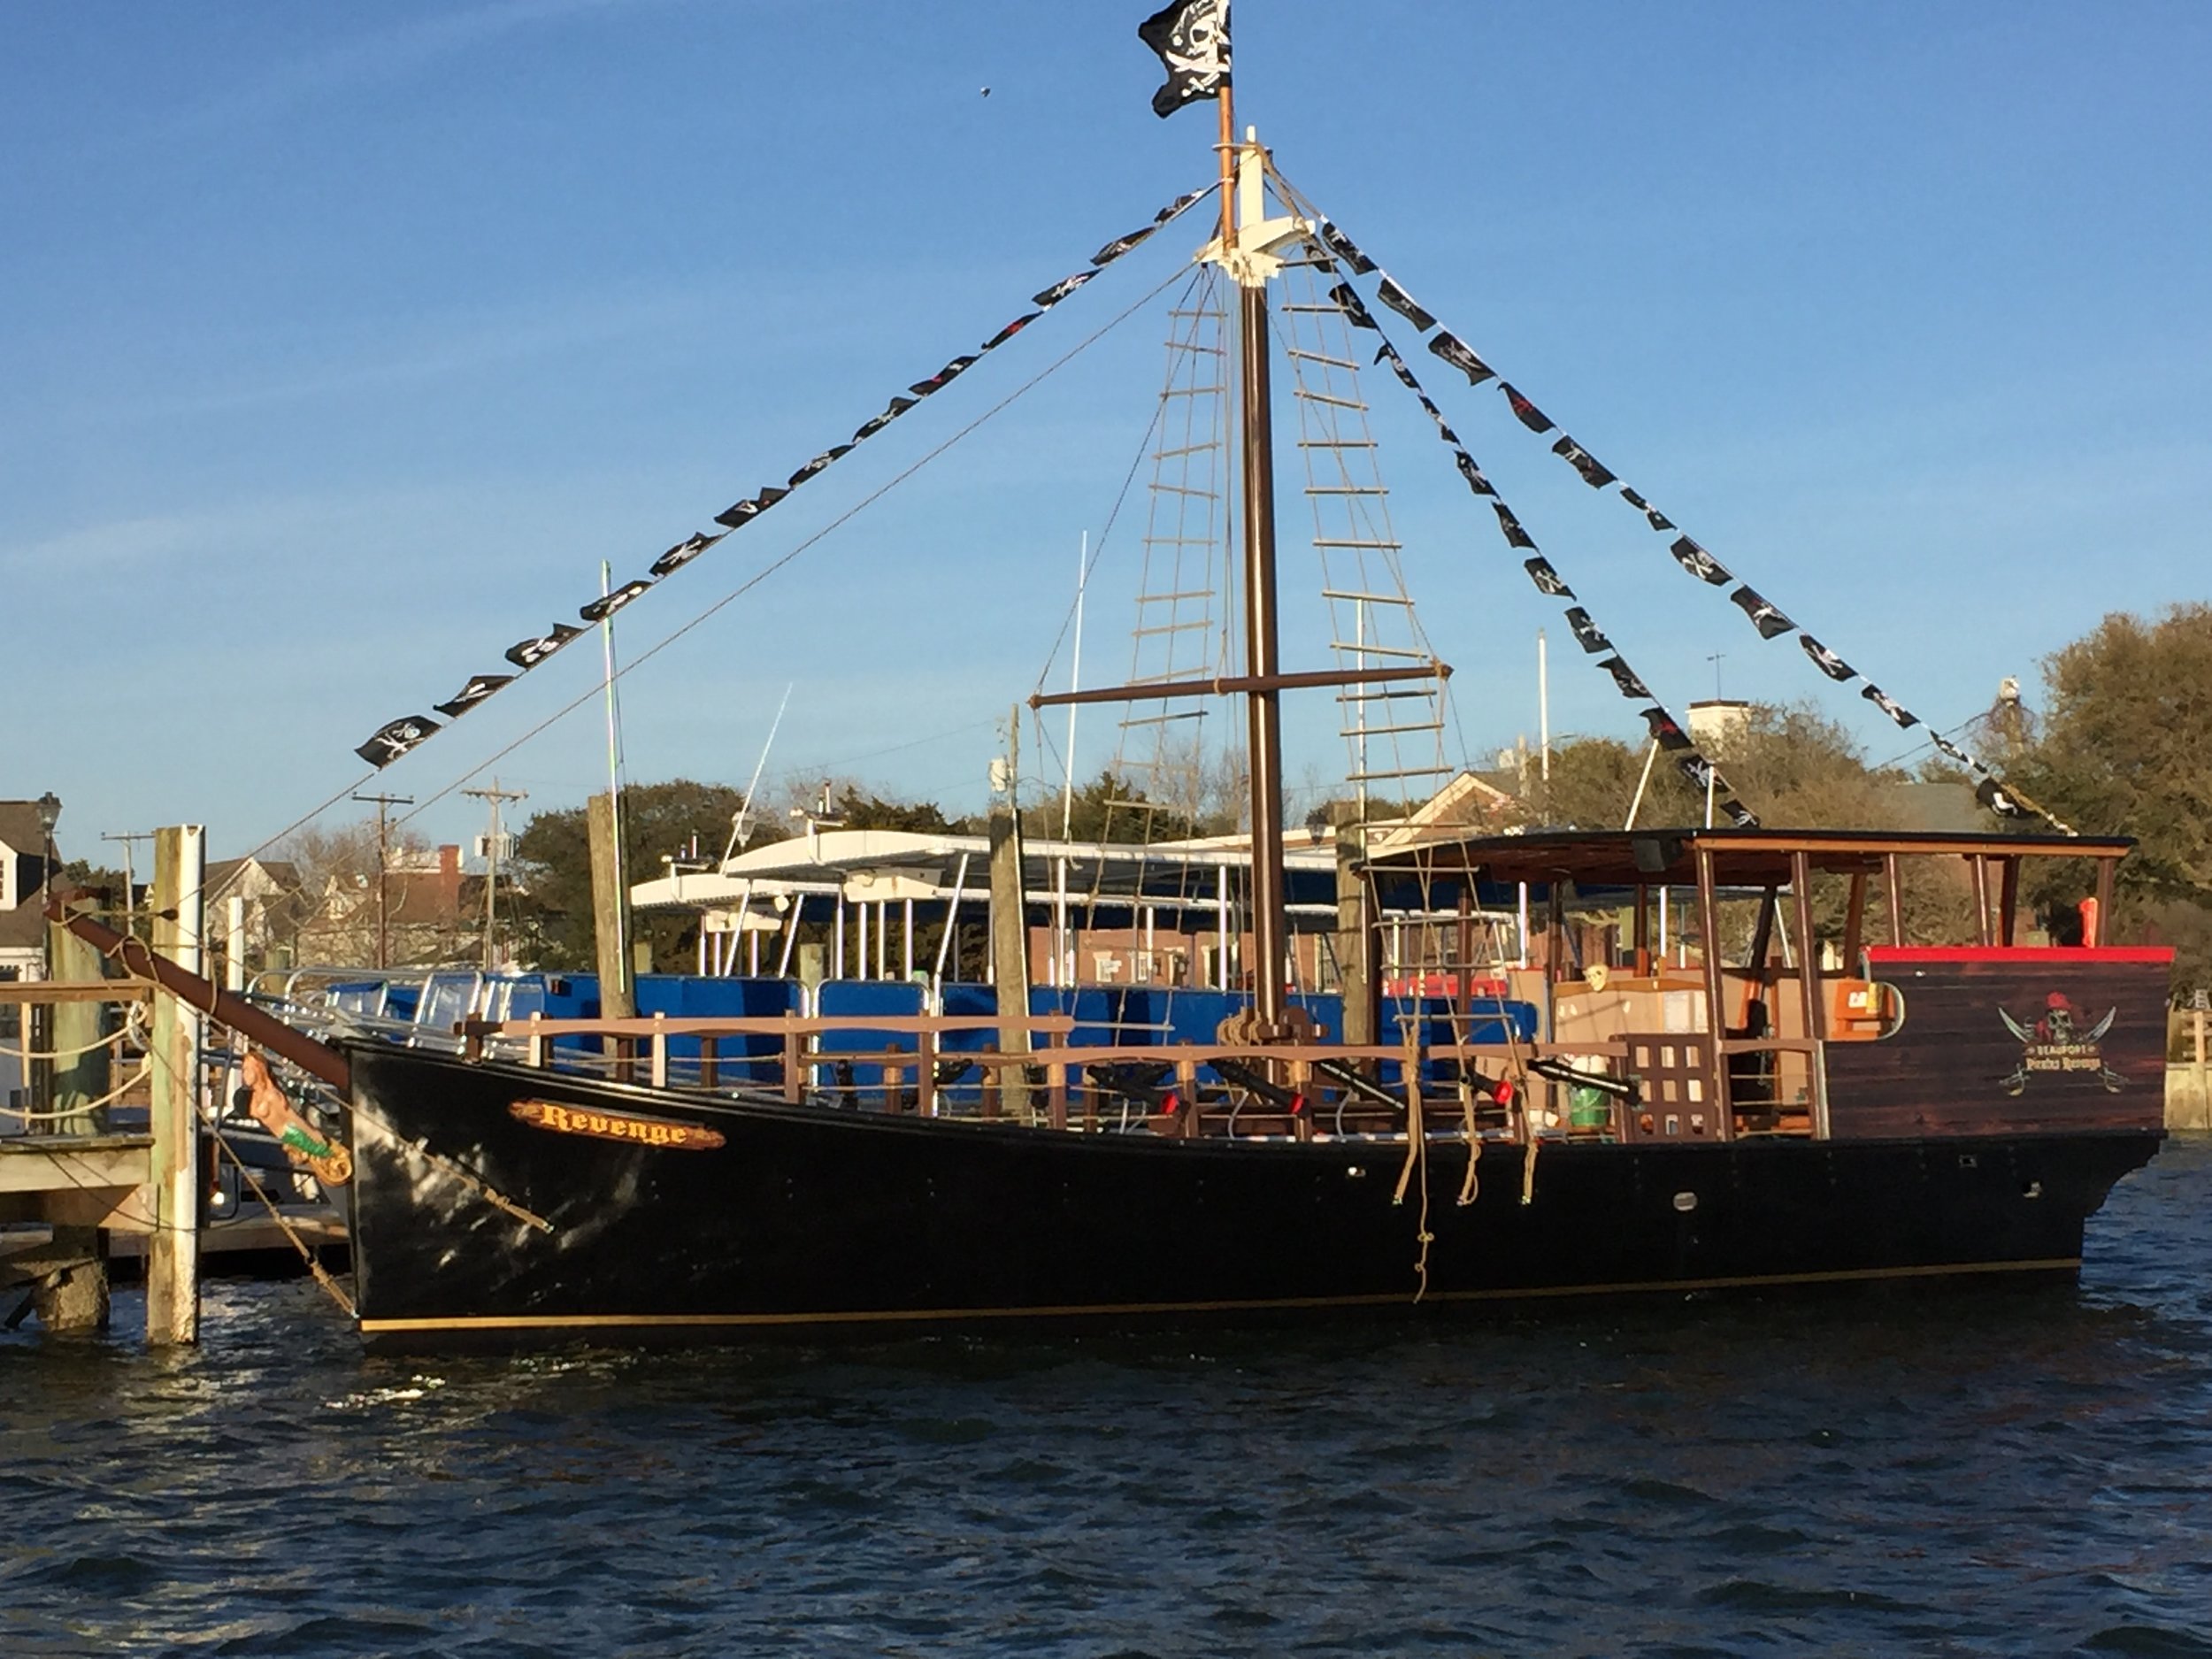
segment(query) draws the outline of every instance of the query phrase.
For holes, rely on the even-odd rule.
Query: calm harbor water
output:
[[[0,1337],[0,1655],[1018,1654],[2212,1655],[2212,1143],[2176,1141],[2096,1219],[2080,1293],[1678,1304],[1500,1323],[1067,1341],[926,1341],[868,1348],[643,1356],[595,1351],[515,1361],[370,1362],[311,1285],[212,1283],[201,1349],[151,1356],[136,1344],[137,1302],[119,1297],[118,1335],[100,1341]]]

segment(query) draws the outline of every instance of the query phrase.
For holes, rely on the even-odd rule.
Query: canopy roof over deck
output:
[[[1555,831],[1469,838],[1444,835],[1374,850],[1365,866],[1382,893],[1414,881],[1436,893],[1453,894],[1471,878],[1482,899],[1492,902],[1523,882],[1547,895],[1553,882],[1570,884],[1582,896],[1641,887],[1697,886],[1701,853],[1710,862],[1711,880],[1717,887],[1752,890],[1789,886],[1795,857],[1802,854],[1812,873],[1878,874],[1890,856],[1938,856],[1998,861],[2033,857],[2090,858],[2116,862],[2136,845],[2132,839],[1878,831],[1681,828],[1643,831]]]
[[[712,870],[681,871],[632,887],[632,904],[636,910],[726,909],[781,896],[826,895],[859,902],[911,899],[925,902],[949,902],[957,891],[966,904],[987,904],[989,843],[986,836],[871,829],[823,829],[743,850]],[[1152,908],[1163,911],[1210,912],[1219,902],[1225,871],[1240,895],[1250,863],[1248,838],[1234,836],[1149,844],[1025,839],[1023,884],[1030,905],[1053,905],[1064,890],[1069,904],[1083,910]],[[1290,909],[1303,927],[1333,925],[1336,912],[1333,841],[1287,851],[1286,859]]]

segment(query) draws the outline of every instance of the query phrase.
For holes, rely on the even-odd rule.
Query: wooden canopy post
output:
[[[153,1141],[150,1172],[153,1224],[146,1243],[147,1340],[150,1346],[197,1342],[199,1324],[199,1124],[196,1098],[204,1017],[177,996],[155,999],[151,1043],[150,1127]],[[200,826],[181,826],[155,831],[153,951],[193,974],[202,972],[204,956],[204,831]]]
[[[1821,1046],[1825,1037],[1824,1011],[1819,993],[1819,947],[1814,933],[1809,856],[1802,849],[1791,853],[1792,880],[1800,941],[1799,963],[1805,1033],[1814,1045],[1808,1056],[1809,1103],[1816,1137],[1826,1138],[1827,1117],[1824,1080],[1824,1059]]]
[[[1991,923],[1991,901],[1986,859],[1978,853],[1966,856],[1970,867],[1977,912],[1977,940],[1979,946],[1987,947],[1993,943]]]
[[[1373,969],[1377,957],[1371,917],[1379,913],[1367,905],[1366,880],[1361,868],[1366,853],[1363,826],[1356,822],[1339,824],[1336,830],[1335,885],[1337,909],[1336,949],[1343,1010],[1342,1041],[1348,1046],[1370,1046],[1377,1041],[1378,977]]]
[[[1843,972],[1847,977],[1857,977],[1863,941],[1863,928],[1869,878],[1866,870],[1854,871],[1850,878],[1843,952]],[[2009,942],[2009,929],[2006,941]]]
[[[1897,855],[1891,853],[1884,856],[1884,875],[1891,946],[1902,947],[1906,938],[1903,909],[1904,899],[1901,883],[1900,861]]]
[[[1999,936],[1998,942],[2008,948],[2015,945],[2021,869],[2021,859],[2016,856],[2001,859]]]
[[[1028,933],[1023,872],[1023,849],[1017,801],[1019,705],[1016,705],[1010,726],[1010,752],[1004,762],[1004,787],[993,792],[988,811],[990,956],[997,1011],[1002,1022],[999,1033],[1001,1051],[1026,1054],[1030,1050]],[[1001,1109],[1024,1123],[1031,1118],[1030,1091],[1024,1068],[1018,1065],[986,1069],[986,1078],[997,1080]]]
[[[1723,1124],[1732,1124],[1732,1107],[1726,1060],[1721,1047],[1725,1038],[1724,989],[1719,940],[1718,915],[1713,854],[1709,845],[1701,841],[1694,846],[1696,887],[1707,1009],[1708,1048],[1712,1094],[1717,1118]]]

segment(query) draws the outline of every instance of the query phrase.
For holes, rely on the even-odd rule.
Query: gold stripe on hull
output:
[[[540,1315],[363,1319],[357,1325],[363,1336],[411,1333],[634,1329],[718,1328],[939,1323],[974,1320],[1125,1317],[1414,1305],[1412,1294],[1017,1307],[780,1313]],[[1959,1263],[1669,1280],[1438,1292],[1419,1299],[1427,1302],[1471,1302],[1663,1292],[1667,1293],[1894,1280],[1993,1273],[2078,1271],[2079,1256],[2011,1262]]]

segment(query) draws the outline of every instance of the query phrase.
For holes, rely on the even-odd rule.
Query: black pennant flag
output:
[[[909,389],[918,397],[925,397],[941,388],[964,373],[978,360],[975,354],[964,354],[949,360],[933,377],[911,385]]]
[[[1613,649],[1611,643],[1595,624],[1586,610],[1578,606],[1566,610],[1565,618],[1578,642],[1586,653],[1595,654]]]
[[[1422,333],[1435,326],[1436,319],[1386,274],[1381,279],[1377,296],[1383,303],[1407,318]]]
[[[853,444],[849,442],[833,448],[810,459],[791,475],[787,483],[787,488],[795,488],[818,474],[853,448]]]
[[[1032,303],[1044,310],[1056,305],[1099,273],[1095,268],[1074,273],[1032,296]]]
[[[769,509],[790,493],[788,487],[764,486],[755,497],[741,500],[716,516],[716,522],[734,529]]]
[[[1330,250],[1345,261],[1354,274],[1368,274],[1378,268],[1351,240],[1330,220],[1323,219],[1317,227],[1317,233]]]
[[[632,580],[603,595],[580,607],[580,616],[587,622],[595,623],[603,620],[633,602],[654,586],[652,581],[640,579]]]
[[[1474,494],[1484,496],[1496,496],[1496,490],[1481,471],[1473,457],[1464,449],[1454,448],[1455,464]]]
[[[995,349],[1018,333],[1041,315],[1042,311],[1033,311],[1010,322],[983,343],[981,349],[985,351]]]
[[[1499,521],[1500,526],[1510,546],[1534,550],[1537,545],[1509,507],[1501,500],[1493,500],[1492,504]]]
[[[1617,475],[1599,463],[1571,437],[1563,435],[1553,445],[1553,452],[1563,457],[1578,472],[1585,482],[1593,488],[1601,488],[1615,481]]]
[[[1494,377],[1494,372],[1475,353],[1449,331],[1441,331],[1428,342],[1428,349],[1445,362],[1465,373],[1473,386]]]
[[[1623,695],[1634,700],[1648,702],[1652,697],[1650,691],[1622,658],[1617,655],[1602,661],[1596,665],[1609,673]]]
[[[1717,783],[1717,774],[1710,761],[1693,751],[1678,758],[1675,764],[1680,775],[1701,793]]]
[[[1810,635],[1800,633],[1800,643],[1808,657],[1822,672],[1833,680],[1843,682],[1855,677],[1856,671]]]
[[[1977,765],[1973,757],[1950,741],[1943,734],[1932,733],[1930,741],[1938,750],[1961,764],[1971,768]]]
[[[1555,424],[1509,383],[1501,381],[1500,386],[1506,396],[1512,412],[1530,430],[1540,434],[1553,429]]]
[[[1671,546],[1671,553],[1687,572],[1712,585],[1724,586],[1734,580],[1732,573],[1699,544],[1686,535],[1678,538]]]
[[[515,675],[473,675],[452,699],[433,705],[438,711],[451,718],[457,718],[489,697],[513,680]]]
[[[387,723],[355,751],[365,761],[380,769],[388,765],[441,728],[441,724],[424,716],[407,717]]]
[[[698,532],[682,542],[672,547],[652,563],[649,569],[655,578],[663,578],[680,569],[723,538],[722,534],[711,535]]]
[[[582,633],[582,628],[557,621],[547,634],[520,641],[512,646],[503,654],[507,660],[527,672]]]
[[[1387,363],[1394,373],[1406,388],[1422,398],[1425,406],[1432,408],[1419,386],[1409,367],[1395,349],[1386,339],[1379,348],[1375,359],[1377,363]]]
[[[1729,597],[1741,609],[1764,639],[1770,640],[1793,629],[1795,625],[1768,601],[1747,585],[1738,588]]]
[[[1619,493],[1630,504],[1643,512],[1653,530],[1663,532],[1678,527],[1632,488],[1623,484]]]
[[[1727,819],[1732,827],[1741,829],[1755,829],[1761,826],[1761,821],[1752,810],[1738,799],[1731,796],[1720,801],[1717,804],[1718,813]]]
[[[1918,718],[1905,709],[1877,687],[1870,684],[1863,689],[1861,695],[1878,708],[1901,728],[1908,728],[1920,723]]]
[[[895,396],[885,411],[872,419],[855,430],[854,438],[855,442],[863,441],[879,432],[900,416],[918,404],[919,399],[902,396]]]
[[[1996,777],[1984,777],[1976,790],[1977,800],[1986,809],[2003,818],[2024,818],[2038,815]]]
[[[1328,289],[1328,296],[1345,314],[1350,323],[1355,326],[1379,332],[1379,326],[1356,293],[1348,284],[1340,282]]]
[[[1524,567],[1539,590],[1549,596],[1574,599],[1576,595],[1547,559],[1540,556],[1525,561]]]
[[[1147,225],[1107,244],[1092,256],[1090,263],[1094,266],[1102,268],[1126,254],[1151,235],[1158,227],[1155,225]]]
[[[1137,29],[1141,41],[1159,57],[1169,79],[1151,98],[1155,113],[1164,119],[1192,101],[1214,96],[1232,84],[1228,0],[1176,0],[1146,19]]]
[[[1156,212],[1153,221],[1156,227],[1164,226],[1186,211],[1216,187],[1210,185],[1202,188],[1185,193]]]
[[[1650,737],[1663,749],[1673,751],[1686,750],[1692,748],[1691,741],[1668,711],[1662,707],[1655,705],[1641,711],[1641,716],[1647,723]]]

